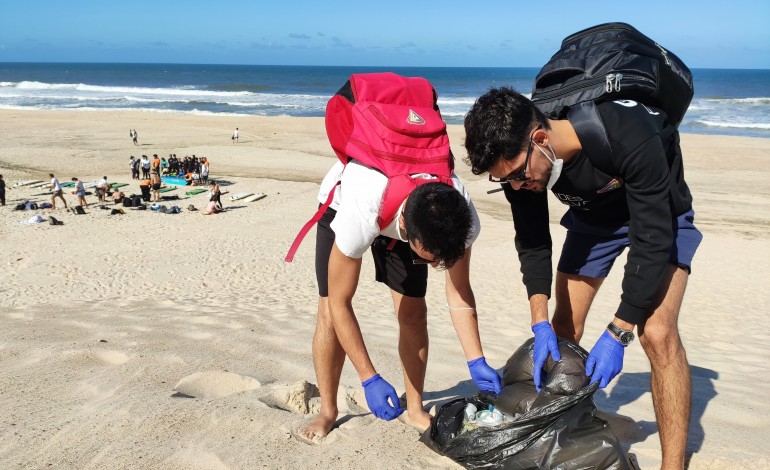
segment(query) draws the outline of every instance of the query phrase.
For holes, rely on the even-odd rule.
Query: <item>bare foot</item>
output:
[[[309,440],[312,440],[316,437],[322,438],[327,436],[332,429],[336,420],[336,414],[332,415],[318,414],[306,425],[299,428],[298,431],[299,435]]]
[[[431,421],[431,415],[421,409],[413,412],[408,410],[397,418],[404,423],[416,429],[420,432],[423,432],[430,427]]]

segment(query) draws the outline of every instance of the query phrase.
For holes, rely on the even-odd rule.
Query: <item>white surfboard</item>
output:
[[[96,187],[98,183],[96,182],[88,182],[83,184],[84,188],[91,188]]]
[[[27,186],[33,184],[40,183],[43,181],[39,180],[26,180],[22,181],[16,182],[14,186],[20,187],[21,186]]]
[[[257,201],[266,197],[266,194],[262,193],[256,193],[243,199],[244,202],[252,202]]]
[[[43,181],[41,182],[31,184],[30,183],[28,187],[33,188],[40,188],[50,184],[50,182]]]
[[[230,200],[233,201],[244,199],[250,196],[254,195],[254,193],[248,192],[244,192],[242,193],[237,193],[231,196],[230,195]]]

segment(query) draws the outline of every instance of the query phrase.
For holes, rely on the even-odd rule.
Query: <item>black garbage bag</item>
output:
[[[498,396],[483,392],[473,397],[459,398],[445,404],[438,411],[429,428],[422,436],[422,441],[439,453],[448,457],[467,468],[502,469],[606,469],[631,470],[635,467],[606,421],[595,416],[596,408],[592,398],[599,384],[590,385],[584,366],[588,353],[574,342],[558,339],[561,360],[555,363],[549,358],[546,368],[548,377],[540,393],[536,392],[532,378],[534,340],[530,339],[513,354],[506,365],[503,377],[503,389]],[[479,410],[493,404],[498,410],[516,416],[515,421],[492,427],[482,427],[462,433],[465,406],[472,402]]]

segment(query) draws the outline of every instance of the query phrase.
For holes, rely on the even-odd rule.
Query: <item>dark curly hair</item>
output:
[[[466,134],[465,145],[468,155],[464,162],[471,166],[472,174],[479,175],[485,173],[501,158],[512,159],[528,147],[530,133],[537,125],[541,125],[546,129],[550,129],[547,118],[529,99],[509,87],[493,88],[478,98],[465,117],[464,124]]]
[[[464,256],[472,225],[471,213],[467,200],[454,188],[444,183],[436,182],[421,184],[409,196],[404,211],[404,221],[408,238],[412,243],[419,239],[421,246],[446,268],[452,267],[458,260]]]

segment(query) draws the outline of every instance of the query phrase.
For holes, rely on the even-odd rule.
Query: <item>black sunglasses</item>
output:
[[[428,260],[421,257],[417,255],[414,251],[410,249],[410,254],[412,261],[412,265],[431,265],[436,262],[436,269],[445,269],[443,262],[438,262],[434,260]]]
[[[505,183],[513,181],[517,182],[526,181],[529,179],[527,176],[526,172],[529,160],[533,150],[533,145],[532,134],[530,137],[528,148],[523,166],[520,170],[515,170],[507,175],[503,178],[496,178],[489,174],[489,181],[495,183]],[[533,134],[543,126],[538,126],[533,132]]]

